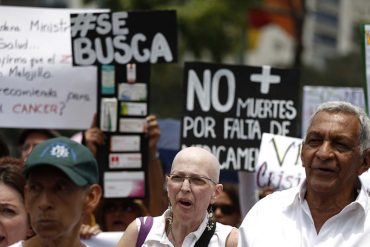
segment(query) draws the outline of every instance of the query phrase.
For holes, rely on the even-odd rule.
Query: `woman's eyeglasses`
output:
[[[216,184],[212,179],[202,176],[188,176],[173,174],[171,174],[168,176],[171,182],[177,184],[181,184],[187,179],[191,185],[199,186],[203,186],[207,184],[209,180],[211,183]]]
[[[212,209],[214,213],[217,209],[218,207],[221,210],[222,214],[226,215],[230,215],[234,213],[235,211],[235,209],[233,205],[229,204],[212,204]]]

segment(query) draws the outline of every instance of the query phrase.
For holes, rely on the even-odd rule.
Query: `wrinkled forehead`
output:
[[[326,131],[329,126],[335,126],[335,125],[344,127],[343,128],[343,130],[347,132],[349,127],[355,131],[359,134],[361,126],[360,120],[359,119],[354,113],[350,112],[327,111],[323,110],[315,114],[312,118],[309,127],[307,131],[309,131],[316,128],[322,128]]]

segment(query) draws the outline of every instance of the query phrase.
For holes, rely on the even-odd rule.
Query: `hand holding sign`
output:
[[[88,129],[84,132],[85,144],[96,157],[97,147],[99,145],[103,145],[104,143],[104,134],[97,126],[97,114],[95,113],[93,117],[93,120],[91,125],[89,129]]]

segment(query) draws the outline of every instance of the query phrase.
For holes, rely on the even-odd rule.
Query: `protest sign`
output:
[[[84,129],[89,127],[96,109],[96,67],[84,67],[78,68],[72,66],[72,53],[70,41],[70,13],[74,10],[61,9],[12,7],[0,7],[0,116],[0,127],[24,128]]]
[[[304,86],[303,91],[302,121],[302,130],[301,128],[302,138],[308,126],[309,119],[313,113],[320,104],[324,102],[331,101],[346,101],[365,109],[365,104],[364,93],[363,88],[355,87],[338,87],[316,86]]]
[[[80,13],[71,15],[71,32],[72,38],[73,60],[74,65],[83,66],[83,65],[110,64],[147,63],[163,63],[175,62],[177,59],[177,35],[176,12],[170,10],[166,11],[139,11],[104,13]]]
[[[258,67],[201,63],[186,63],[184,74],[184,116],[182,120],[182,128],[181,141],[182,147],[194,145],[209,149],[220,161],[221,169],[250,171],[254,173],[258,155],[260,141],[264,132],[274,134],[295,136],[298,124],[298,113],[299,75],[297,70],[274,69],[268,66]]]
[[[117,64],[103,65],[98,65],[98,85],[97,89],[98,101],[97,107],[98,111],[99,126],[106,136],[106,148],[100,152],[100,161],[103,174],[102,179],[105,198],[120,198],[124,197],[143,198],[147,196],[147,182],[148,146],[147,139],[144,134],[144,128],[149,110],[149,100],[150,92],[149,88],[150,70],[150,65],[146,63],[142,64],[133,64],[121,65]]]
[[[275,190],[280,190],[285,189],[299,185],[305,176],[300,157],[302,139],[271,134],[267,133],[263,133],[258,160],[256,168],[256,178],[257,188],[262,188],[269,187]]]
[[[147,196],[147,191],[148,141],[144,134],[144,128],[149,111],[150,86],[150,63],[166,63],[175,62],[177,58],[177,36],[176,11],[131,11],[129,12],[95,13],[81,13],[71,14],[71,39],[73,54],[73,65],[81,67],[91,65],[97,65],[97,72],[98,80],[97,93],[98,125],[105,134],[107,138],[105,149],[101,151],[102,177],[105,198],[118,198],[127,197],[142,198]]]
[[[366,104],[366,108],[369,114],[370,106],[369,94],[370,86],[370,24],[364,24],[366,25],[362,25],[361,32],[362,30],[362,52],[364,60],[364,67],[365,81],[364,79],[365,87]]]
[[[255,176],[256,176],[256,185],[257,189],[261,189],[269,187],[275,190],[282,190],[297,186],[306,178],[305,170],[304,170],[300,156],[302,145],[302,139],[264,133],[262,138]],[[370,196],[370,171],[365,171],[360,177],[360,178]]]

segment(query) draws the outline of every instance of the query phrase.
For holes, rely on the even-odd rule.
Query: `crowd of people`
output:
[[[157,143],[161,133],[155,115],[148,116],[145,132],[148,139],[148,180],[150,191],[149,199],[104,198],[99,180],[99,166],[95,157],[100,145],[104,145],[104,133],[93,123],[91,128],[71,138],[62,137],[58,132],[50,130],[24,130],[19,139],[21,158],[11,157],[5,141],[0,143],[0,246],[83,246],[82,238],[92,238],[102,232],[111,231],[123,232],[117,246],[269,246],[273,244],[279,246],[366,246],[370,240],[370,201],[359,176],[370,168],[370,120],[364,111],[358,107],[346,102],[326,102],[319,106],[312,116],[302,145],[301,158],[307,178],[297,187],[277,192],[267,189],[245,216],[241,209],[242,203],[238,194],[238,184],[220,183],[220,163],[212,153],[200,147],[188,147],[179,151],[173,160],[169,174],[164,174],[157,152]]]

